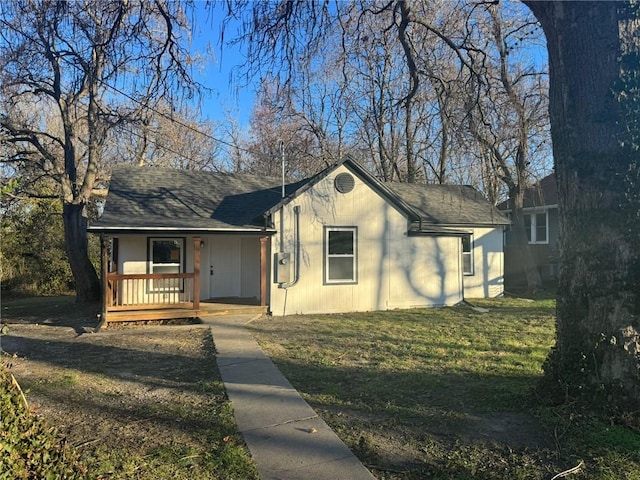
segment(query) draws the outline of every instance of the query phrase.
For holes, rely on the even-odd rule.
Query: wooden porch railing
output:
[[[134,310],[159,309],[166,308],[184,308],[198,310],[200,301],[199,296],[199,289],[196,285],[200,277],[195,273],[157,274],[128,274],[106,273],[106,300],[105,304],[107,312]]]

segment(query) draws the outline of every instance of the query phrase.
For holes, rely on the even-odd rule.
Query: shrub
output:
[[[87,469],[79,460],[78,455],[54,427],[48,425],[29,410],[26,400],[18,384],[5,366],[0,364],[0,480],[36,480],[53,480],[84,479],[88,478]]]

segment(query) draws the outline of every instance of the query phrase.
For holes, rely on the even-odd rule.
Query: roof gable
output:
[[[538,182],[532,187],[526,190],[524,204],[525,207],[531,207],[547,205],[558,205],[558,193],[555,173],[552,173]]]
[[[287,196],[267,211],[266,214],[273,214],[273,213],[318,184],[318,183],[340,167],[342,165],[380,195],[388,202],[411,220],[419,220],[420,214],[414,207],[406,202],[392,191],[382,182],[378,180],[366,169],[356,161],[348,156],[323,170],[306,181],[301,182],[300,187]]]

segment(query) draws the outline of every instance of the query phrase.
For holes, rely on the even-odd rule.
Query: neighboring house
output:
[[[503,230],[509,220],[485,200],[481,193],[468,186],[398,184],[380,182],[358,163],[348,158],[313,177],[284,187],[279,179],[240,174],[213,173],[126,167],[114,170],[103,215],[88,231],[102,235],[104,251],[105,314],[114,316],[116,311],[175,305],[198,310],[202,301],[224,297],[229,302],[253,300],[275,315],[364,311],[457,304],[466,297],[494,297],[503,294]]]
[[[555,174],[553,172],[525,191],[523,212],[529,247],[540,274],[543,282],[550,282],[555,281],[557,275],[559,256],[558,247],[559,227],[557,186]],[[505,236],[505,280],[508,289],[512,286],[516,288],[526,285],[526,280],[518,251],[516,247],[515,236],[509,228]],[[509,215],[511,211],[506,201],[498,205],[498,209]]]

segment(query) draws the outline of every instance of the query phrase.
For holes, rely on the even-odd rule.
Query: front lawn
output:
[[[39,418],[33,425],[48,425],[37,430],[29,425],[35,418],[0,418],[0,425],[17,425],[8,437],[0,428],[0,479],[31,478],[85,478],[78,475],[60,476],[57,471],[49,471],[47,476],[40,476],[41,460],[36,455],[58,457],[58,441],[47,447],[60,434],[77,454],[79,465],[76,470],[87,472],[86,478],[102,480],[215,480],[256,480],[258,474],[237,426],[216,365],[213,340],[207,326],[151,326],[101,330],[98,334],[89,333],[97,323],[95,312],[76,306],[70,296],[7,300],[2,304],[2,321],[10,324],[0,339],[2,368],[13,374],[24,390],[29,412]],[[23,414],[13,408],[6,386],[0,384],[0,400],[17,416]],[[2,461],[2,445],[13,454]],[[39,451],[32,451],[30,444],[42,446]],[[57,426],[57,434],[49,429]],[[7,374],[0,378],[6,382]]]
[[[640,479],[640,434],[624,427],[610,424],[567,406],[552,408],[534,394],[534,388],[542,374],[542,365],[554,340],[555,303],[550,300],[532,302],[518,299],[474,300],[473,305],[490,310],[484,313],[468,306],[352,314],[277,317],[253,323],[251,328],[264,349],[293,384],[379,479],[547,479],[581,464],[577,472],[566,474],[573,479]]]

